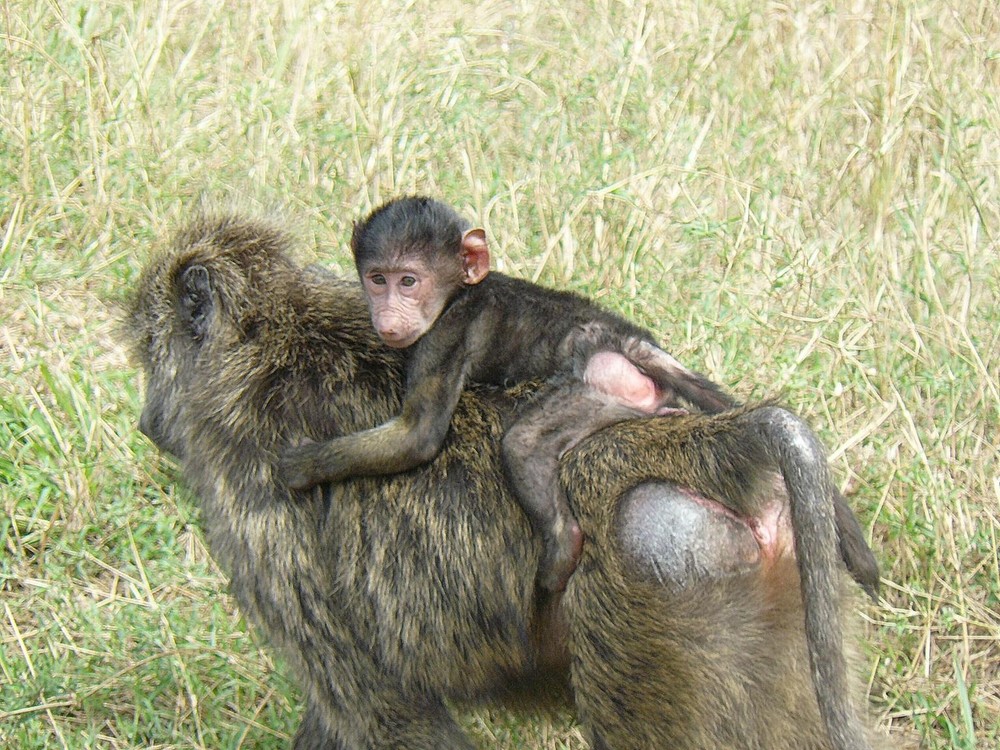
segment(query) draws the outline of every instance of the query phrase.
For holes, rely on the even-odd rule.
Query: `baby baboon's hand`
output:
[[[277,466],[278,479],[292,489],[299,490],[308,489],[323,481],[324,477],[317,472],[317,464],[322,456],[323,445],[304,438],[300,444],[286,449],[279,458]]]

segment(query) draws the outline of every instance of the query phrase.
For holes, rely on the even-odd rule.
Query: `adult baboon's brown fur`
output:
[[[441,455],[425,467],[393,477],[353,480],[305,494],[291,492],[274,478],[280,449],[305,438],[318,440],[379,425],[398,411],[401,388],[401,355],[378,345],[357,286],[293,263],[284,234],[265,223],[232,217],[194,221],[143,273],[128,321],[147,383],[141,429],[179,459],[185,479],[199,498],[208,542],[244,612],[290,660],[306,694],[306,711],[296,737],[296,748],[471,748],[446,705],[502,694],[511,684],[532,678],[568,679],[578,712],[595,748],[830,748],[817,705],[803,635],[803,612],[786,521],[774,556],[757,546],[747,517],[787,509],[786,489],[799,480],[779,475],[757,435],[773,422],[797,439],[808,433],[800,422],[781,410],[748,408],[723,415],[657,418],[625,423],[590,437],[566,458],[561,476],[588,542],[563,598],[545,598],[534,587],[538,554],[527,519],[504,485],[497,446],[520,395],[483,390],[463,395]],[[838,610],[827,613],[838,638]]]

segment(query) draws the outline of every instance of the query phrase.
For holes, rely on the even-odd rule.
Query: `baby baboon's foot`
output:
[[[578,524],[575,520],[561,524],[561,532],[547,538],[539,571],[539,583],[546,591],[557,592],[564,590],[572,573],[576,569],[582,550],[583,536]]]
[[[686,415],[690,413],[687,409],[677,407],[663,406],[656,411],[656,416],[677,416]]]

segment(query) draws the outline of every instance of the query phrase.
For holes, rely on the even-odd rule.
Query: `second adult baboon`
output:
[[[579,295],[551,289],[491,271],[485,231],[470,224],[448,205],[426,197],[405,197],[381,205],[354,227],[351,244],[375,329],[389,347],[409,350],[402,413],[377,428],[289,449],[281,464],[288,483],[298,489],[351,476],[395,474],[433,459],[443,443],[459,398],[468,383],[507,385],[561,375],[561,381],[524,411],[502,440],[509,480],[544,546],[538,581],[548,590],[561,590],[573,569],[583,540],[556,477],[560,457],[584,436],[622,419],[653,413],[677,404],[678,397],[711,414],[735,406],[735,401],[707,378],[690,370],[655,344],[651,334]]]
[[[289,659],[305,693],[306,710],[295,740],[296,748],[472,748],[449,707],[496,696],[526,678],[568,679],[573,702],[594,748],[647,750],[652,747],[798,750],[867,747],[848,696],[836,590],[821,611],[799,598],[789,512],[812,507],[818,545],[798,552],[823,557],[816,570],[835,570],[833,495],[821,449],[802,421],[775,407],[627,422],[592,435],[566,456],[560,476],[587,537],[579,567],[563,595],[539,595],[533,583],[538,556],[527,523],[505,488],[498,443],[526,389],[514,394],[480,388],[461,397],[441,453],[424,467],[402,475],[354,480],[295,494],[274,477],[280,447],[303,437],[319,440],[381,424],[398,410],[403,389],[400,354],[377,345],[357,285],[298,267],[289,259],[284,235],[265,224],[232,218],[194,222],[144,271],[129,319],[136,354],[146,378],[142,431],[179,459],[183,475],[200,501],[209,550],[228,574],[241,609]],[[807,647],[805,631],[821,630],[821,649]],[[832,576],[818,586],[837,587]]]

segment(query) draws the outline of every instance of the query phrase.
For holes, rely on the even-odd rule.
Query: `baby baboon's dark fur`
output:
[[[504,485],[498,445],[519,394],[482,390],[463,394],[443,450],[432,463],[402,475],[352,481],[295,495],[274,479],[280,449],[304,438],[320,440],[378,425],[397,413],[402,388],[400,355],[379,345],[358,286],[292,263],[284,235],[265,223],[233,217],[197,220],[146,267],[128,321],[147,386],[141,427],[160,447],[175,455],[200,502],[210,550],[232,579],[232,590],[245,614],[291,662],[305,692],[306,710],[295,740],[296,748],[471,748],[448,706],[499,695],[515,683],[534,678],[569,679],[572,697],[594,748],[715,748],[830,749],[810,677],[796,569],[789,547],[776,559],[762,557],[747,522],[755,514],[784,508],[799,479],[781,476],[757,436],[761,431],[806,428],[786,411],[748,408],[721,415],[655,418],[629,422],[592,436],[567,456],[561,476],[587,540],[580,565],[563,596],[543,597],[533,587],[539,555],[526,518]],[[838,639],[840,611],[827,612]],[[848,731],[835,746],[857,747]]]

